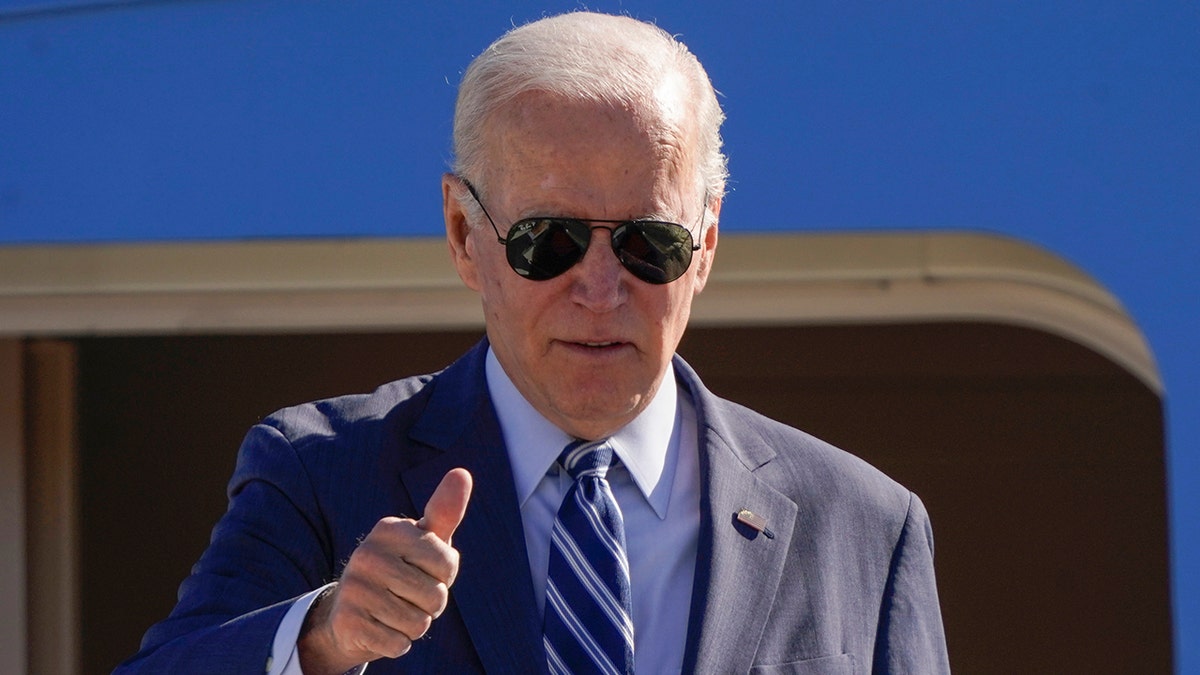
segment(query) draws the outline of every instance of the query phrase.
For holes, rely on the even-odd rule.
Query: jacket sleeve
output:
[[[910,492],[910,503],[905,523],[894,550],[880,613],[880,623],[876,638],[873,673],[949,673],[950,669],[934,573],[932,529],[926,509],[918,497]]]
[[[274,427],[259,424],[248,433],[239,452],[237,466],[228,487],[229,507],[213,530],[210,544],[179,589],[178,602],[169,616],[146,632],[139,653],[116,669],[115,673],[204,673],[227,672],[263,673],[268,669],[274,634],[293,600],[333,579],[334,570],[329,533],[322,519],[312,483],[290,441]]]

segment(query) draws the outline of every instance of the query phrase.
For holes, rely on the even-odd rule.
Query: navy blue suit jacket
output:
[[[140,652],[117,672],[192,673],[264,673],[277,627],[294,598],[336,578],[361,537],[384,515],[418,516],[443,475],[453,467],[466,467],[475,477],[475,492],[453,542],[461,554],[461,568],[446,611],[403,658],[373,662],[368,673],[545,672],[546,666],[518,504],[500,428],[484,382],[485,341],[441,373],[392,382],[367,395],[347,396],[285,409],[258,423],[245,438],[228,490],[230,507],[214,529],[210,545],[180,589],[178,604],[167,619],[149,629]],[[724,673],[948,672],[948,665],[933,570],[931,533],[926,511],[916,496],[860,460],[806,434],[712,395],[678,356],[674,373],[693,399],[698,417],[702,489],[700,542],[687,637],[685,671]],[[744,507],[766,518],[774,539],[737,523],[735,513]]]

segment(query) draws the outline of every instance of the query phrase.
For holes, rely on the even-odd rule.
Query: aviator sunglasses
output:
[[[610,232],[611,246],[620,263],[638,279],[651,284],[667,284],[679,278],[690,266],[693,252],[700,249],[688,229],[676,223],[645,219],[615,220],[564,217],[535,217],[519,220],[511,226],[506,237],[502,236],[472,184],[461,178],[496,233],[498,242],[505,246],[508,263],[517,274],[534,281],[551,279],[564,273],[581,260],[589,247],[593,229],[604,229]]]

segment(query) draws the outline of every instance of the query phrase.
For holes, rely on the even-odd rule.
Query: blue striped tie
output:
[[[550,673],[606,673],[611,675],[632,673],[634,644],[628,562],[626,556],[623,520],[605,476],[613,458],[613,448],[606,440],[592,442],[576,441],[568,445],[558,460],[575,481],[564,498],[553,527],[547,582],[544,624],[544,642]]]

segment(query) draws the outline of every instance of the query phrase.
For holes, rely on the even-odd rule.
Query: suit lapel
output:
[[[774,457],[774,451],[755,437],[735,446],[725,439],[739,437],[732,431],[737,426],[717,417],[713,405],[715,398],[705,390],[690,368],[677,359],[677,372],[691,391],[699,420],[701,475],[701,528],[683,672],[695,672],[702,663],[704,672],[748,672],[774,601],[791,541],[798,505],[757,478],[753,472]],[[737,522],[736,514],[744,508],[765,519],[773,538]]]
[[[461,553],[460,571],[451,593],[485,669],[490,672],[527,672],[545,669],[545,660],[526,551],[520,513],[509,463],[496,416],[487,393],[483,364],[487,344],[482,344],[440,376],[427,409],[412,431],[413,438],[443,450],[425,462],[402,472],[402,480],[417,505],[424,505],[446,472],[453,467],[465,467],[475,477],[473,494],[463,521],[453,537],[453,544]]]

